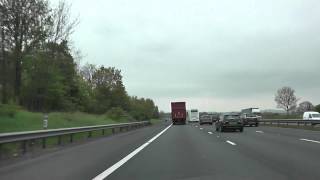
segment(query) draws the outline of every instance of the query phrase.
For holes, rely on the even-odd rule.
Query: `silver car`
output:
[[[204,124],[208,124],[212,125],[213,123],[212,117],[209,115],[202,115],[201,117],[200,115],[199,122],[200,125]]]

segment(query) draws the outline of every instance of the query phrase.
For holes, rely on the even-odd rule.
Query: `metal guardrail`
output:
[[[320,124],[320,121],[318,120],[310,120],[294,119],[263,119],[259,121],[261,125],[262,124],[267,124],[274,125],[272,124],[280,126],[281,125],[296,125],[301,126],[299,125],[309,126],[307,125],[313,126],[319,124]]]
[[[58,137],[58,144],[59,146],[62,142],[62,136],[70,135],[69,143],[73,142],[73,134],[88,132],[88,138],[92,137],[92,132],[101,130],[102,131],[102,135],[105,135],[105,130],[110,129],[112,130],[113,135],[118,127],[118,131],[129,130],[150,125],[150,121],[143,121],[141,122],[123,123],[115,124],[101,125],[93,126],[89,126],[70,128],[65,128],[45,130],[30,131],[20,132],[8,133],[4,133],[0,134],[0,146],[7,143],[22,142],[22,153],[26,153],[27,149],[27,145],[28,141],[36,140],[38,139],[42,139],[42,148],[46,148],[46,139],[50,137]]]

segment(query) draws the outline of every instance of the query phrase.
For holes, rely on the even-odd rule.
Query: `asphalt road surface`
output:
[[[246,127],[243,133],[237,132],[215,132],[214,126],[192,124],[171,126],[159,136],[154,137],[170,125],[166,122],[156,125],[100,139],[36,157],[0,167],[0,180],[29,179],[35,180],[40,179],[66,179],[89,180],[109,171],[105,179],[118,180],[148,180],[157,179],[162,180],[167,179],[178,180],[183,179],[190,180],[211,179],[226,180],[230,179],[257,180],[271,180],[320,180],[320,132],[295,129],[267,127]]]

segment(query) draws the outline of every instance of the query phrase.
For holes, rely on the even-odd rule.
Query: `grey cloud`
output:
[[[203,1],[189,0],[158,0],[152,1],[146,0],[128,1],[114,0],[106,1],[94,0],[89,3],[85,0],[73,0],[73,10],[75,14],[81,13],[81,22],[74,36],[75,45],[79,47],[87,57],[82,61],[109,66],[115,66],[122,70],[125,84],[129,94],[153,98],[160,103],[160,108],[168,111],[168,106],[164,104],[176,99],[190,98],[189,104],[200,102],[191,99],[219,99],[220,104],[215,104],[216,108],[224,111],[229,110],[228,102],[233,103],[232,108],[240,108],[244,105],[240,101],[254,102],[261,97],[261,106],[268,108],[276,108],[272,98],[276,90],[282,86],[291,86],[297,90],[298,96],[316,103],[320,103],[320,99],[317,95],[320,90],[320,84],[316,81],[320,75],[320,33],[320,2],[316,0],[303,1],[299,0],[263,0],[259,1],[245,0],[241,1],[235,0],[207,0]],[[211,101],[201,107],[208,110],[211,105]]]

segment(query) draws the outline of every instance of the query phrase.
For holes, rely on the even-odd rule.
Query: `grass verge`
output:
[[[120,120],[116,121],[109,118],[105,115],[96,115],[79,112],[70,113],[59,112],[49,113],[48,118],[48,129],[75,127],[84,126],[99,125],[116,123],[129,122],[125,120]],[[22,131],[39,130],[43,129],[43,125],[44,113],[38,113],[21,110],[17,112],[13,117],[7,116],[0,116],[0,133]]]
[[[159,119],[151,119],[150,121],[152,125],[160,123],[162,121]]]

